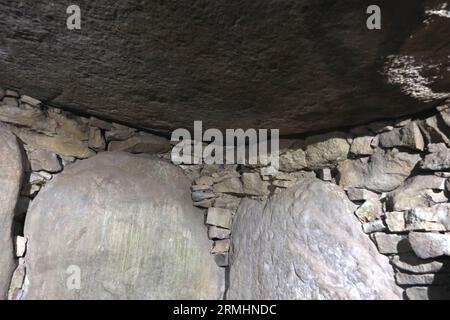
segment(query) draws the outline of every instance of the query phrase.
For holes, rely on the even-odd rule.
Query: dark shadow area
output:
[[[432,284],[428,290],[428,296],[430,300],[450,300],[450,257],[444,257],[439,260],[443,262],[443,266],[440,272],[437,273]]]

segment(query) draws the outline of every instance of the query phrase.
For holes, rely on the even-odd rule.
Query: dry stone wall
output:
[[[375,244],[379,253],[388,257],[394,272],[397,285],[404,289],[404,297],[410,299],[450,298],[450,202],[450,107],[448,103],[437,108],[435,112],[425,116],[372,123],[347,130],[331,132],[297,139],[285,139],[281,140],[280,170],[270,175],[259,165],[179,165],[191,182],[191,196],[193,205],[203,210],[207,230],[204,236],[211,240],[211,253],[220,268],[233,268],[232,256],[239,248],[233,246],[233,235],[238,209],[244,199],[262,203],[311,179],[318,178],[345,191],[346,197],[355,205],[353,213],[362,230]],[[14,217],[14,227],[10,239],[15,250],[17,268],[12,277],[8,299],[21,299],[26,292],[27,280],[26,256],[29,243],[23,229],[30,206],[43,188],[69,167],[103,152],[118,151],[136,154],[156,154],[163,161],[170,162],[170,151],[173,146],[166,138],[115,123],[76,115],[44,105],[38,100],[11,90],[0,89],[0,127],[14,134],[23,147],[25,158],[23,182]],[[326,196],[315,201],[327,201]]]

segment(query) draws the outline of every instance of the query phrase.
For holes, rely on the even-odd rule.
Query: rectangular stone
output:
[[[20,98],[20,100],[24,103],[29,104],[29,105],[37,107],[41,105],[41,101],[39,100],[26,95],[22,95]]]
[[[230,248],[230,240],[228,239],[224,239],[222,240],[218,240],[214,241],[214,243],[213,247],[211,251],[212,254],[224,253],[228,253]]]
[[[214,226],[210,226],[208,229],[208,236],[210,240],[216,240],[225,239],[229,239],[231,232],[229,229],[225,229]]]
[[[233,212],[230,210],[222,208],[221,208],[212,207],[208,209],[207,215],[206,224],[209,225],[215,226],[227,229],[231,229]]]
[[[27,238],[20,236],[16,236],[15,239],[15,251],[16,257],[20,258],[24,257],[26,251],[27,245]]]
[[[409,274],[398,272],[395,276],[397,284],[400,285],[419,285],[417,286],[423,285],[440,284],[444,284],[448,283],[448,277],[445,281],[441,278],[443,277],[436,276],[436,274]]]
[[[365,223],[362,225],[363,231],[367,234],[384,231],[386,228],[382,220],[378,219],[377,220]]]
[[[400,253],[409,252],[412,250],[407,238],[404,236],[391,234],[379,233],[375,233],[373,236],[377,245],[379,252],[386,255],[391,254],[396,254]]]

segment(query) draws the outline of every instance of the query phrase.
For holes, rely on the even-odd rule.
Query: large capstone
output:
[[[140,156],[123,153],[112,153],[106,152],[71,166],[47,184],[32,203],[26,220],[25,233],[29,240],[26,258],[28,287],[25,291],[25,299],[217,299],[223,296],[224,281],[223,270],[218,268],[209,252],[210,248],[202,212],[192,206],[189,189],[190,183],[181,170],[169,163],[150,156]]]
[[[427,15],[425,10],[440,10],[435,0],[380,0],[376,2],[382,13],[381,30],[369,30],[366,26],[368,7],[374,3],[368,0],[353,0],[343,3],[326,0],[240,1],[141,1],[77,0],[81,13],[81,30],[69,30],[66,26],[68,2],[52,2],[29,0],[3,0],[0,4],[0,28],[2,35],[0,42],[0,86],[11,86],[53,105],[146,128],[167,132],[180,127],[193,127],[193,120],[203,120],[205,128],[279,128],[283,134],[321,130],[413,113],[429,108],[448,96],[449,72],[447,67],[449,51],[447,32],[450,19],[435,14]]]
[[[400,291],[394,282],[393,271],[386,257],[380,255],[375,246],[362,231],[359,223],[353,214],[355,207],[338,186],[315,179],[306,178],[296,186],[276,195],[265,203],[247,199],[243,200],[235,217],[233,232],[232,252],[230,274],[230,286],[227,297],[233,299],[397,299],[402,297]]]
[[[22,180],[23,173],[22,154],[17,138],[12,134],[4,129],[0,128],[0,300],[6,299],[12,275],[16,265],[14,258],[14,252],[12,230],[15,210],[19,196]]]

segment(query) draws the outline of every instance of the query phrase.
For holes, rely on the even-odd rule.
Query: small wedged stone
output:
[[[274,180],[273,182],[272,180],[272,185],[279,188],[288,188],[293,186],[297,182],[293,181],[279,180]]]
[[[96,127],[90,127],[89,130],[89,134],[88,143],[89,147],[97,151],[101,151],[105,150],[106,146],[106,143],[104,138],[100,129]]]
[[[394,129],[394,130],[380,134],[379,137],[379,146],[386,148],[401,147],[422,151],[424,148],[424,141],[421,133],[419,128],[416,123],[412,122],[410,124],[404,127]]]
[[[196,207],[207,209],[207,208],[212,207],[214,202],[213,199],[204,199],[206,200],[196,201],[198,202],[193,202],[193,205]]]
[[[191,187],[191,191],[193,192],[200,191],[212,191],[212,187],[208,185],[192,185]]]
[[[42,103],[41,101],[32,97],[26,95],[22,95],[20,98],[21,102],[28,104],[35,107],[39,107]]]
[[[424,232],[411,232],[408,237],[411,245],[412,249],[417,256],[422,259],[426,259],[438,257],[445,255],[450,256],[450,234],[444,234]]]
[[[352,201],[363,201],[371,199],[379,200],[379,195],[376,193],[365,189],[349,187],[350,188],[345,188],[348,198]]]
[[[27,239],[24,237],[20,236],[16,236],[15,239],[15,254],[17,258],[19,258],[24,257],[26,250],[27,243]]]
[[[333,177],[332,176],[331,169],[329,168],[323,168],[318,170],[318,175],[317,173],[318,178],[324,181],[332,181]]]

